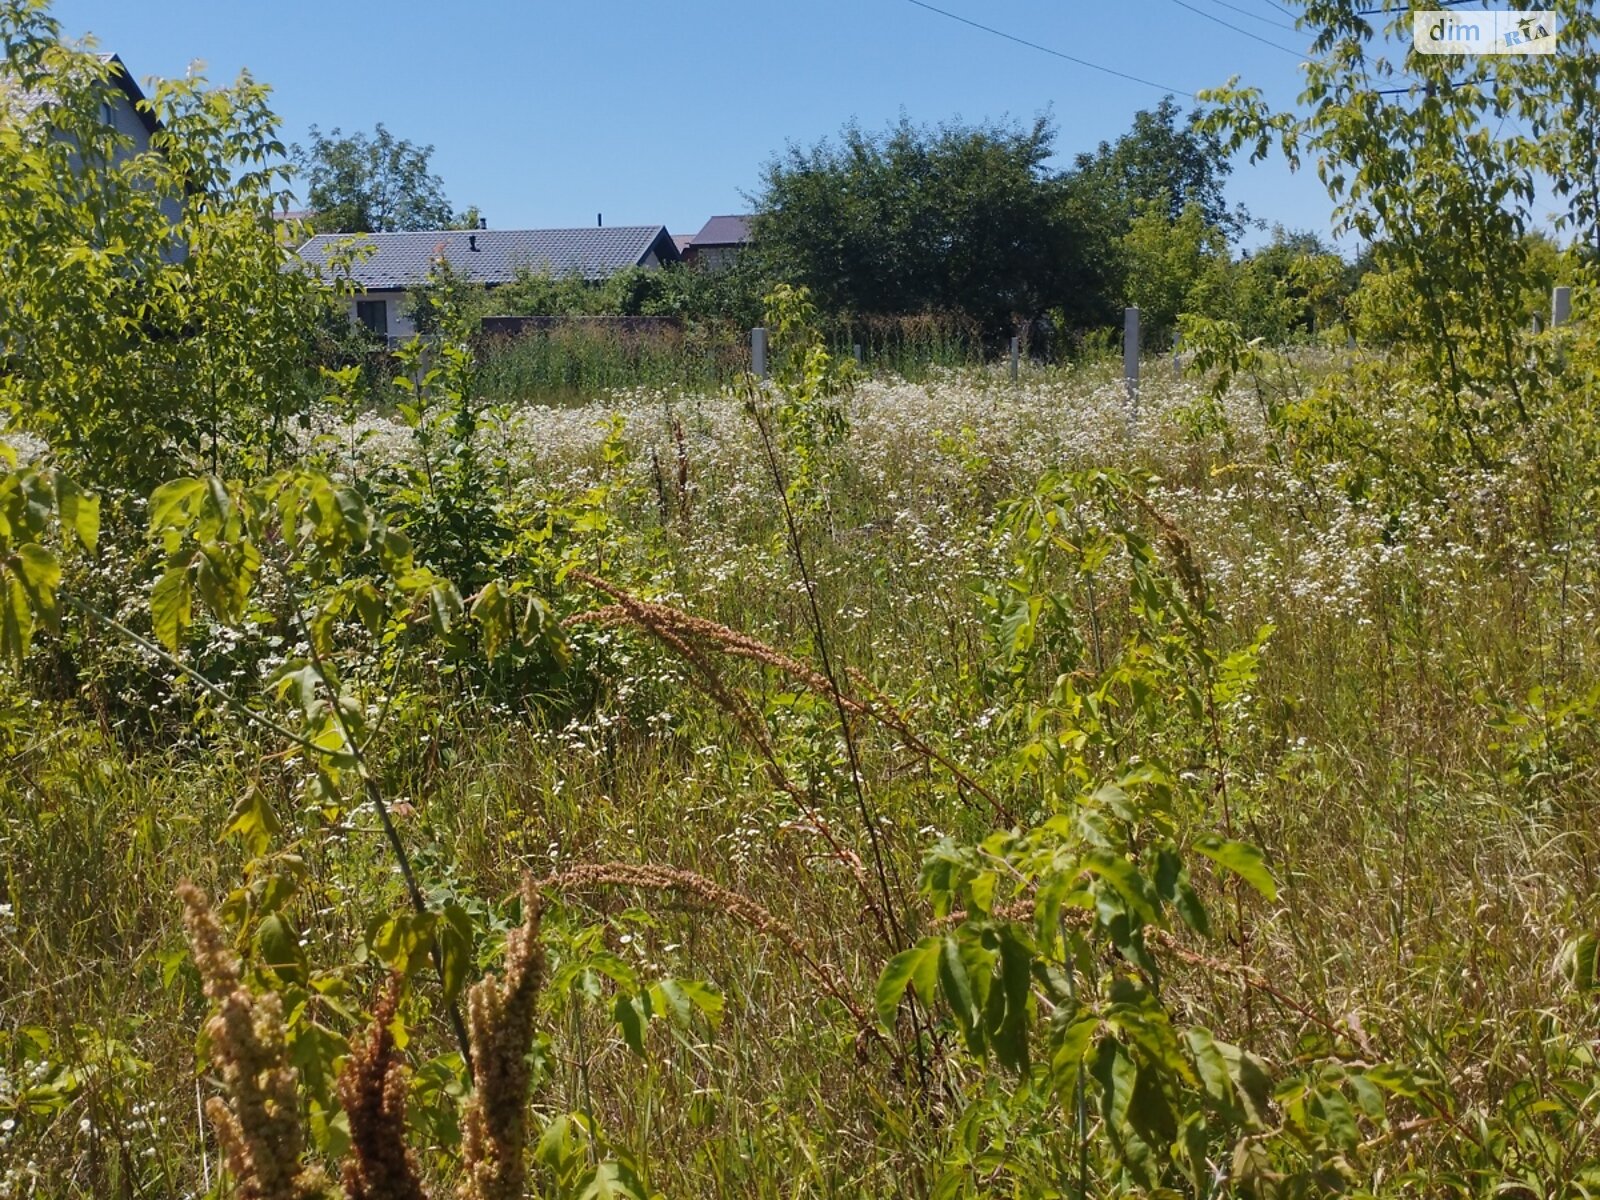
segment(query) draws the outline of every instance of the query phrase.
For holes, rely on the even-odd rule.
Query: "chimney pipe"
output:
[[[477,238],[476,234],[469,234],[469,250],[476,253],[479,249],[477,243]]]
[[[487,230],[487,221],[486,217],[479,216],[477,229],[482,230]]]
[[[603,214],[597,212],[597,227],[603,227]]]

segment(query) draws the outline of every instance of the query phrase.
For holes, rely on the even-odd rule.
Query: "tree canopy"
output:
[[[769,274],[809,286],[824,310],[882,314],[949,311],[973,318],[995,339],[1048,312],[1076,328],[1105,323],[1128,297],[1129,252],[1138,244],[1140,270],[1151,262],[1152,223],[1189,222],[1191,237],[1217,248],[1241,230],[1244,217],[1227,209],[1223,188],[1228,166],[1214,135],[1200,132],[1168,96],[1154,111],[1138,113],[1129,134],[1078,157],[1069,171],[1050,166],[1057,133],[1047,117],[1027,125],[1007,124],[918,126],[905,119],[876,134],[849,124],[837,139],[789,149],[766,166],[754,233]],[[1146,222],[1141,239],[1125,240],[1140,219]]]
[[[903,119],[879,135],[848,125],[838,140],[790,149],[767,165],[754,234],[763,257],[793,281],[809,286],[823,308],[871,313],[960,311],[995,331],[1049,307],[1074,280],[1079,241],[1057,177],[1046,168],[1056,135],[1046,119],[1025,127],[1006,125],[922,127]]]
[[[442,179],[429,169],[433,146],[421,146],[394,136],[380,121],[371,136],[359,131],[346,135],[337,127],[324,134],[316,125],[311,126],[309,146],[294,146],[296,168],[307,184],[307,200],[320,233],[372,233],[447,228],[455,222],[455,214],[445,194]]]
[[[1249,218],[1242,208],[1230,211],[1225,196],[1225,184],[1232,167],[1217,134],[1200,129],[1192,117],[1186,121],[1172,96],[1164,97],[1156,109],[1136,112],[1131,129],[1113,142],[1101,142],[1096,151],[1077,154],[1071,179],[1075,187],[1095,194],[1128,222],[1152,206],[1162,209],[1174,221],[1193,206],[1206,224],[1219,228],[1232,239],[1242,232]]]

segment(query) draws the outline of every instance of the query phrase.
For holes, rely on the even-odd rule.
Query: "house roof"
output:
[[[360,235],[324,234],[313,237],[298,250],[301,258],[316,267],[324,266],[339,245],[352,239],[373,248],[368,256],[351,264],[351,280],[366,289],[404,288],[424,283],[436,258],[443,256],[460,277],[479,283],[509,283],[521,270],[596,279],[642,264],[652,252],[661,261],[675,261],[681,256],[665,226],[618,226],[606,228],[526,230],[425,231]]]
[[[692,245],[698,248],[710,246],[737,246],[747,244],[751,239],[751,225],[753,218],[748,215],[723,215],[712,217],[693,239]]]
[[[97,55],[100,61],[111,66],[110,81],[126,94],[137,116],[148,132],[153,135],[161,129],[161,123],[145,105],[146,96],[118,55],[101,53]],[[49,88],[37,88],[29,90],[15,89],[11,92],[10,103],[12,109],[18,116],[25,116],[52,98]]]

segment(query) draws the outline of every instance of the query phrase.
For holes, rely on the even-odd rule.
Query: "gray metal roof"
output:
[[[360,235],[324,234],[313,237],[299,249],[300,258],[320,269],[339,245],[354,237],[357,245],[371,245],[373,253],[352,265],[351,280],[367,289],[405,288],[425,283],[435,259],[442,256],[461,278],[486,284],[511,282],[520,270],[597,279],[643,263],[652,250],[659,260],[675,261],[680,254],[664,226],[619,226],[615,227],[538,230],[425,231]]]
[[[696,247],[717,246],[741,246],[751,241],[751,227],[752,217],[745,215],[723,215],[712,217],[693,239],[692,245]]]

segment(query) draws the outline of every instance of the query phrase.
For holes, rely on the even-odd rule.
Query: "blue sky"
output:
[[[433,162],[457,208],[477,204],[493,227],[587,226],[603,211],[607,224],[666,224],[674,232],[694,232],[710,214],[743,211],[764,162],[789,141],[811,143],[852,119],[879,128],[904,113],[920,123],[1054,114],[1062,161],[1126,130],[1136,110],[1159,103],[1162,90],[1107,76],[957,23],[904,0],[810,0],[782,5],[714,0],[595,0],[587,4],[492,0],[463,4],[393,0],[378,5],[282,0],[265,5],[226,0],[57,0],[53,10],[69,37],[92,33],[139,77],[180,75],[198,58],[214,81],[231,80],[242,67],[273,86],[287,141],[301,139],[310,125],[368,130],[380,120],[396,135],[436,147]],[[1170,86],[1181,95],[1240,75],[1279,106],[1291,106],[1299,90],[1298,57],[1215,23],[1219,19],[1294,51],[1305,43],[1271,0],[1147,0],[1089,4],[1044,0],[936,0],[940,7],[1072,55]],[[1313,175],[1292,176],[1279,161],[1253,167],[1238,162],[1229,193],[1267,221],[1327,232],[1329,203]]]

